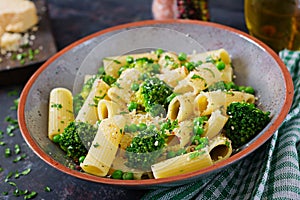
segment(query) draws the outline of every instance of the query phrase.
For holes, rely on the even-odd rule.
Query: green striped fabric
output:
[[[291,109],[287,117],[279,129],[274,134],[270,140],[246,158],[223,171],[207,178],[187,185],[173,188],[164,188],[156,190],[152,190],[143,197],[143,199],[199,199],[203,200],[208,199],[294,199],[300,199],[300,171],[299,167],[300,163],[300,63],[300,52],[296,52],[287,50],[283,50],[279,54],[291,73],[295,89],[294,101]]]

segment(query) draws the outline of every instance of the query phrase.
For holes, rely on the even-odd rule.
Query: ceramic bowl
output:
[[[88,36],[76,42],[65,48],[52,57],[36,71],[26,85],[21,95],[18,113],[19,125],[24,138],[28,144],[37,155],[48,164],[61,171],[75,177],[94,182],[113,185],[124,186],[133,188],[167,186],[176,186],[189,183],[221,170],[243,159],[266,142],[279,127],[289,111],[293,97],[293,87],[291,78],[287,69],[276,53],[264,44],[245,33],[226,26],[213,23],[189,20],[178,20],[156,21],[151,20],[126,24],[106,29]],[[191,53],[194,49],[198,52],[224,48],[230,53],[236,76],[236,82],[241,85],[250,85],[255,88],[262,109],[270,111],[272,115],[271,121],[261,133],[256,137],[243,149],[227,159],[207,168],[190,173],[172,177],[160,179],[136,180],[117,180],[99,177],[80,172],[66,167],[67,160],[63,151],[47,138],[47,123],[49,92],[56,87],[66,87],[76,93],[83,81],[83,76],[96,71],[105,56],[119,55],[154,48],[161,48],[178,52]]]

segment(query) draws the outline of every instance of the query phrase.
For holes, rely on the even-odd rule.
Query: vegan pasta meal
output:
[[[55,88],[50,92],[49,107],[49,120],[48,135],[49,139],[58,144],[62,150],[80,166],[80,170],[98,176],[126,180],[130,179],[163,178],[195,171],[212,165],[230,157],[234,149],[239,148],[255,137],[267,124],[270,120],[270,112],[259,109],[256,105],[255,89],[250,86],[235,85],[233,78],[233,69],[229,53],[224,49],[192,54],[168,52],[159,49],[150,52],[103,58],[103,65],[95,75],[87,75],[81,91],[74,96],[67,88]]]

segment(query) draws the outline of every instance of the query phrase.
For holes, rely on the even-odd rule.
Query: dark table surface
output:
[[[35,199],[122,199],[140,199],[147,190],[130,190],[118,187],[93,183],[78,179],[65,174],[51,167],[34,154],[33,152],[27,145],[18,129],[13,132],[15,136],[9,136],[6,131],[10,124],[5,120],[7,116],[17,120],[17,112],[13,108],[14,100],[18,98],[26,82],[3,86],[0,79],[0,121],[0,131],[4,132],[0,136],[0,142],[5,142],[5,145],[0,145],[0,199],[24,199],[24,197],[16,197],[12,194],[15,189],[33,191],[38,193]],[[153,0],[100,0],[96,1],[92,0],[48,0],[48,10],[54,37],[57,45],[57,49],[60,50],[75,41],[90,34],[112,26],[135,21],[152,19],[151,6]],[[209,3],[211,19],[211,21],[227,25],[241,30],[246,31],[243,14],[243,0],[214,0]],[[5,180],[9,173],[21,172],[27,169],[31,169],[30,173],[16,178],[13,176],[6,181]],[[26,157],[17,162],[12,161],[18,156],[14,152],[14,147],[17,143],[20,147],[21,151],[20,155],[26,155]],[[12,149],[12,156],[6,158],[4,153],[6,148]],[[51,188],[50,192],[44,191],[47,186]],[[3,192],[8,192],[8,194],[3,194]],[[11,80],[15,79],[12,75]]]

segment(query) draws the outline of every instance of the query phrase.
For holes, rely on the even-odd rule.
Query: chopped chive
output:
[[[47,186],[43,189],[47,192],[50,192],[51,190],[52,189],[48,186]]]
[[[8,184],[12,186],[17,186],[15,182],[9,181]]]
[[[5,151],[5,157],[10,157],[11,156],[11,152],[10,148],[6,148]]]
[[[25,196],[24,195],[24,199],[30,199],[34,198],[37,194],[37,192],[33,191],[31,193]]]
[[[4,182],[8,182],[9,178],[11,178],[13,176],[13,172],[9,172],[5,178]]]
[[[21,172],[22,175],[26,175],[30,173],[31,171],[31,169],[29,168]]]
[[[19,154],[21,151],[20,146],[17,144],[15,144],[15,154]]]
[[[9,92],[8,91],[8,96],[14,96],[18,95],[18,91],[17,90],[13,90]]]

